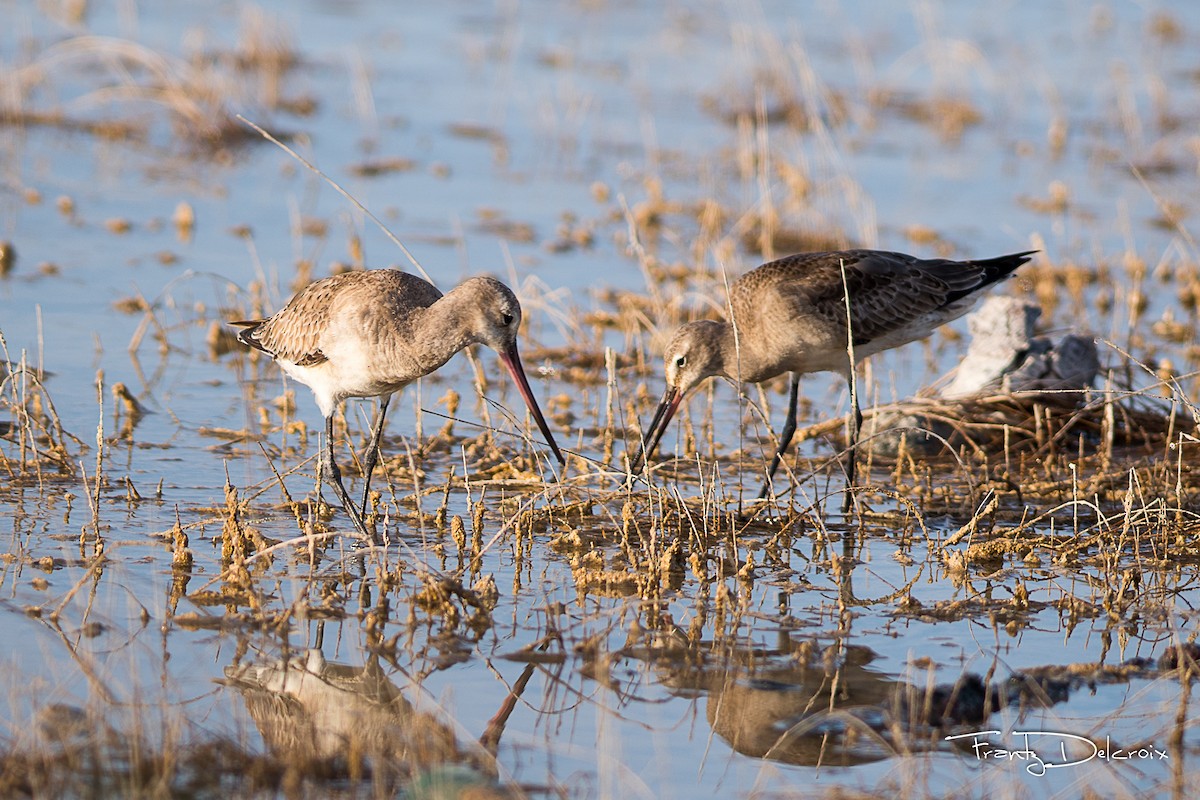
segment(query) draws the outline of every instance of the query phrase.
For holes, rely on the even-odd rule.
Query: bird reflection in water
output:
[[[254,664],[233,664],[225,668],[226,684],[236,688],[271,754],[294,766],[303,777],[319,780],[371,776],[377,783],[402,785],[415,796],[421,793],[415,787],[441,791],[451,788],[482,798],[502,798],[522,796],[518,788],[497,783],[494,754],[476,743],[461,744],[452,726],[434,714],[415,708],[391,680],[374,655],[361,667],[327,661],[319,645],[288,658]]]

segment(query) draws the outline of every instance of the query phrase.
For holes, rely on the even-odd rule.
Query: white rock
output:
[[[1093,338],[1070,334],[1056,343],[1045,337],[1034,338],[1033,330],[1041,311],[1035,304],[1015,298],[997,296],[988,298],[980,308],[969,317],[968,324],[972,339],[965,357],[956,370],[953,380],[942,390],[941,396],[950,400],[986,393],[1067,390],[1081,390],[1091,386],[1099,370],[1097,349]]]

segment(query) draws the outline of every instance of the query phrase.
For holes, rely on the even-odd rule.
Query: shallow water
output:
[[[596,460],[608,388],[566,383],[561,346],[657,354],[660,340],[581,323],[611,289],[649,291],[625,218],[656,202],[662,224],[640,227],[640,244],[663,264],[700,265],[735,276],[762,260],[737,244],[753,215],[774,207],[786,228],[889,249],[968,256],[1041,248],[1051,264],[1113,264],[1110,314],[1063,296],[1044,321],[1128,343],[1126,299],[1137,288],[1151,295],[1145,318],[1191,319],[1171,284],[1133,279],[1121,265],[1128,252],[1178,275],[1196,254],[1185,228],[1195,186],[1198,9],[1011,3],[984,15],[963,4],[918,3],[886,9],[856,2],[655,4],[445,3],[410,11],[371,1],[263,6],[215,3],[176,8],[89,7],[84,21],[66,25],[38,4],[6,4],[0,51],[9,96],[27,64],[52,65],[20,98],[24,109],[61,109],[70,119],[134,119],[147,124],[144,142],[114,141],[58,126],[6,125],[0,144],[0,238],[16,244],[18,263],[0,282],[0,326],[11,358],[42,366],[63,426],[81,440],[79,470],[94,479],[98,423],[106,443],[98,517],[107,559],[96,572],[88,493],[77,475],[0,487],[8,535],[0,621],[9,691],[8,743],[26,744],[51,705],[104,709],[118,719],[183,719],[190,737],[228,737],[258,751],[275,745],[270,725],[231,677],[319,645],[329,663],[377,666],[408,702],[427,708],[463,743],[481,737],[538,643],[549,642],[500,737],[499,769],[531,792],[583,796],[701,797],[818,795],[835,787],[928,794],[1153,794],[1196,748],[1189,709],[1169,759],[1133,766],[1096,760],[1035,777],[1014,763],[987,763],[948,747],[838,766],[838,746],[800,746],[768,758],[738,737],[771,743],[804,715],[779,697],[802,690],[818,665],[863,658],[853,678],[863,706],[879,706],[898,683],[953,683],[961,674],[1158,657],[1193,627],[1186,571],[1164,563],[1150,599],[1115,616],[1102,613],[1106,571],[1093,564],[1014,561],[952,577],[893,502],[858,535],[852,568],[838,567],[839,519],[824,550],[806,528],[772,551],[778,520],[688,547],[713,554],[703,581],[685,564],[640,598],[628,584],[580,589],[589,552],[619,567],[626,498],[641,520],[634,550],[657,557],[667,549],[651,492],[622,497],[612,476],[575,466],[564,484],[486,482],[460,452],[437,452],[423,463],[424,512],[436,511],[451,467],[476,481],[448,492],[444,510],[467,520],[482,501],[485,542],[526,502],[550,512],[547,528],[498,540],[463,582],[491,573],[500,597],[477,628],[421,605],[417,564],[453,572],[459,549],[430,519],[391,519],[387,552],[357,555],[350,538],[336,539],[314,564],[301,546],[253,563],[256,608],[269,616],[328,603],[327,619],[251,620],[246,602],[203,606],[200,591],[219,591],[225,482],[252,495],[252,526],[272,540],[298,536],[271,471],[278,468],[296,500],[311,494],[319,417],[307,391],[239,353],[215,355],[205,341],[212,322],[281,306],[304,258],[317,278],[361,249],[368,267],[409,263],[369,219],[285,152],[254,137],[215,152],[188,139],[159,102],[124,102],[103,87],[140,77],[104,62],[38,61],[78,34],[116,36],[176,58],[237,51],[260,12],[299,57],[278,84],[284,98],[316,101],[311,116],[269,107],[263,73],[224,70],[227,109],[270,127],[384,221],[444,290],[471,273],[494,272],[519,290],[529,324],[522,344],[539,399],[575,413],[558,441]],[[1181,699],[1178,679],[1144,674],[1043,709],[996,712],[986,728],[1060,730],[1167,747]],[[483,419],[512,432],[499,410],[478,401],[464,356],[393,403],[386,451],[402,460],[385,499],[412,494],[405,453],[443,425],[437,400],[451,387],[463,397],[456,433]],[[954,365],[964,343],[939,336],[872,362],[865,397],[881,403],[908,396]],[[693,505],[701,528],[716,515],[702,481],[719,473],[724,498],[757,489],[757,475],[726,470],[659,480]],[[740,419],[735,393],[723,385],[692,400],[692,419],[731,431]],[[835,379],[806,378],[810,423],[845,413],[845,390]],[[196,559],[185,598],[173,585],[169,533],[179,513]],[[259,412],[288,388],[308,435],[263,428]],[[480,354],[489,396],[524,420],[520,401],[490,353]],[[619,374],[617,407],[661,389],[659,367]],[[122,381],[150,412],[124,437],[110,388]],[[1187,348],[1146,336],[1136,354],[1191,369]],[[935,616],[888,598],[913,580],[908,592],[926,611],[940,602],[980,599],[960,613]],[[798,95],[810,127],[777,123],[746,133],[756,115],[784,114]],[[730,214],[715,237],[704,235],[694,207],[711,198]],[[827,478],[799,485],[795,503],[833,510]],[[995,608],[1022,585],[1030,607],[1011,625]],[[175,614],[221,615],[243,613],[223,628],[181,623]],[[360,444],[372,406],[349,403],[346,419]],[[951,535],[966,519],[933,515],[929,539]],[[181,201],[195,210],[189,239],[171,222]],[[837,448],[825,437],[804,445],[805,455],[828,460]],[[380,610],[380,574],[397,574],[387,610]],[[1086,613],[1049,605],[1067,596],[1095,603]],[[362,165],[400,158],[395,170],[365,177]],[[592,507],[582,520],[554,509],[571,501]],[[1159,224],[1163,206],[1183,215],[1184,228]],[[966,107],[981,118],[959,131],[952,121]],[[753,552],[753,581],[732,576]],[[683,305],[703,310],[704,299],[680,289]],[[592,231],[591,244],[570,244],[580,228]],[[140,295],[150,310],[118,307]],[[740,443],[717,436],[723,457]],[[684,448],[673,430],[663,451]],[[126,476],[144,499],[129,501]]]

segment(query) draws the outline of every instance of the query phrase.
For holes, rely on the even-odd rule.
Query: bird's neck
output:
[[[478,342],[477,338],[461,324],[462,312],[462,299],[452,291],[442,297],[425,309],[414,328],[414,337],[421,345],[418,349],[418,357],[425,374],[439,368],[459,351]]]
[[[721,372],[725,377],[744,382],[754,382],[761,379],[761,374],[765,366],[750,337],[739,335],[733,324],[725,323],[718,341]]]

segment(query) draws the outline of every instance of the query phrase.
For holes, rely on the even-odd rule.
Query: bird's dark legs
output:
[[[325,447],[322,452],[321,469],[325,470],[330,484],[336,489],[345,510],[358,530],[366,537],[373,540],[374,536],[367,528],[359,511],[351,499],[341,480],[341,473],[334,456],[333,443],[333,418],[332,413],[326,420],[326,438]]]
[[[364,520],[367,516],[370,495],[369,489],[372,473],[380,455],[379,446],[387,410],[391,395],[382,395],[380,399],[380,404],[364,466],[364,480],[363,499],[361,515]]]
[[[843,498],[842,513],[848,513],[852,502],[853,491],[856,485],[856,475],[857,445],[862,423],[862,415],[852,376],[848,378],[852,402],[852,412],[848,420],[848,462],[846,471],[847,477],[847,490]]]
[[[763,500],[770,490],[772,479],[780,464],[796,431],[799,384],[799,373],[792,373],[787,415],[780,437],[778,449],[773,457],[767,473],[767,478],[757,498]],[[853,490],[856,485],[857,445],[862,423],[862,415],[855,386],[851,383],[852,412],[847,420],[848,432],[848,461],[846,466],[847,488],[843,501],[842,512],[848,513],[852,500]],[[849,376],[847,381],[853,381]]]
[[[800,374],[794,372],[791,376],[790,394],[788,404],[788,410],[784,426],[781,432],[779,446],[771,462],[766,479],[757,499],[761,500],[766,497],[770,489],[773,476],[778,468],[796,431],[799,382]]]

